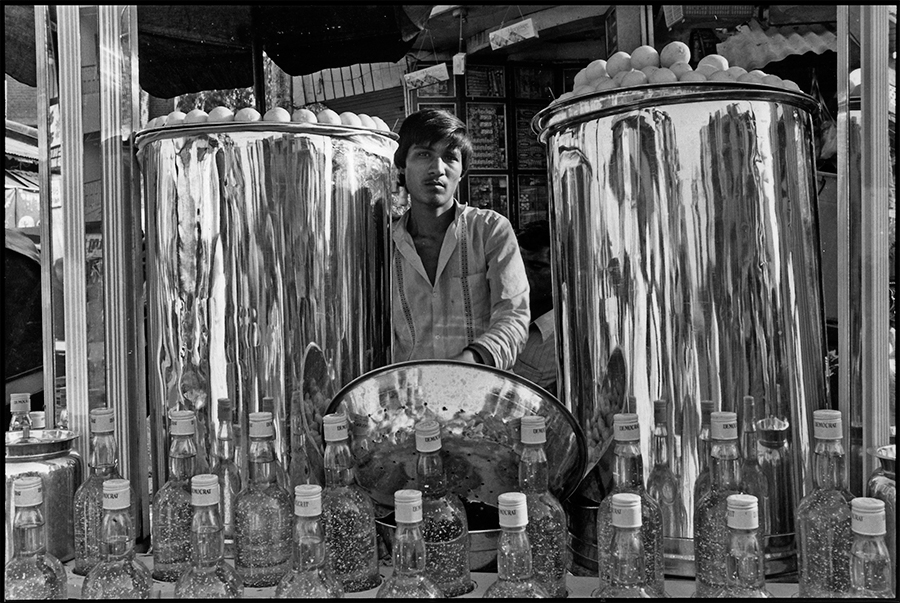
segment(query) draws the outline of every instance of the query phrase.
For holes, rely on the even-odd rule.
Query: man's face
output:
[[[530,302],[532,309],[537,308],[543,310],[552,308],[552,279],[550,249],[544,248],[536,251],[521,249],[521,254],[530,288]]]
[[[412,145],[407,153],[405,173],[406,187],[413,201],[433,207],[441,207],[450,203],[456,192],[462,172],[462,156],[458,148],[449,148],[448,142],[442,141],[430,146],[420,145]]]

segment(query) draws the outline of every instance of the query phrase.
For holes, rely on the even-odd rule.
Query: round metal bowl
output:
[[[31,430],[29,438],[22,440],[23,431],[5,432],[5,458],[9,460],[27,460],[52,457],[70,453],[72,442],[80,436],[69,430],[50,429],[52,430]]]
[[[442,452],[448,487],[465,503],[481,502],[496,508],[498,494],[518,490],[518,456],[520,419],[527,415],[545,416],[547,440],[545,447],[549,470],[549,490],[562,501],[574,492],[583,474],[586,461],[585,437],[571,413],[551,394],[531,382],[512,373],[485,366],[446,360],[427,360],[400,363],[374,370],[347,384],[331,400],[327,413],[345,411],[355,426],[367,424],[368,452],[357,460],[357,482],[377,503],[393,509],[393,497],[396,490],[416,487],[415,424],[429,417],[441,424]]]

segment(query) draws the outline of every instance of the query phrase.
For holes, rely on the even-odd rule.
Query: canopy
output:
[[[244,5],[222,4],[178,5],[137,5],[140,86],[152,96],[167,98],[203,90],[242,88],[254,85],[253,67],[254,53],[263,52],[290,76],[306,75],[324,69],[363,63],[400,61],[410,49],[431,13],[432,5],[397,5],[385,4],[357,5],[336,3],[327,5]],[[34,5],[10,5],[5,5],[5,71],[15,79],[30,86],[36,86]]]

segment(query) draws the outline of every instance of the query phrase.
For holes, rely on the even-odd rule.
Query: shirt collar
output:
[[[555,331],[555,323],[553,310],[550,310],[531,322],[539,331],[542,337],[542,341],[546,341],[548,338],[553,336]]]

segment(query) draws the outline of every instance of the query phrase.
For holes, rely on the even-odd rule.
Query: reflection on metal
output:
[[[377,504],[392,508],[394,492],[399,489],[416,488],[416,461],[415,424],[426,418],[435,419],[441,426],[442,454],[449,485],[464,501],[485,503],[496,507],[498,494],[518,489],[518,456],[520,419],[528,414],[546,417],[547,440],[545,447],[549,470],[549,489],[561,500],[565,500],[575,489],[584,471],[586,454],[583,432],[565,407],[548,392],[513,373],[485,366],[445,360],[428,360],[398,363],[368,373],[348,384],[335,395],[327,412],[345,412],[356,426],[368,422],[369,453],[357,461],[357,481],[372,497]]]
[[[718,409],[737,411],[745,394],[763,402],[763,415],[787,420],[795,495],[802,498],[812,481],[805,462],[809,456],[810,413],[826,404],[824,307],[822,303],[811,112],[817,107],[808,95],[776,89],[713,83],[702,85],[647,85],[571,99],[540,112],[533,123],[547,147],[554,210],[551,218],[561,397],[567,401],[588,437],[589,463],[610,464],[601,456],[609,442],[613,417],[627,397],[635,397],[646,475],[653,468],[650,456],[654,399],[673,400],[680,431],[680,448],[670,457],[681,477],[681,496],[687,521],[667,544],[667,572],[692,576],[693,488],[699,466],[696,443],[700,425],[700,399],[712,399]],[[786,551],[769,551],[768,573],[787,570],[793,562],[793,534],[782,534],[791,543]],[[595,484],[601,471],[591,471],[578,489],[581,494],[607,490],[609,484]],[[609,386],[620,371],[626,376],[627,392]],[[625,368],[612,368],[619,354]]]
[[[275,445],[280,452],[291,450],[285,436],[310,410],[295,418],[294,409],[303,408],[307,349],[312,342],[319,347],[336,387],[386,363],[390,352],[387,262],[390,168],[396,144],[392,135],[360,128],[272,122],[199,124],[149,130],[137,135],[146,209],[151,416],[156,442],[156,468],[165,475],[165,420],[167,412],[178,409],[196,410],[200,442],[199,455],[208,459],[218,397],[233,400],[240,439],[238,456],[246,461],[248,413],[259,409],[264,396],[272,397],[276,416],[287,419]]]

